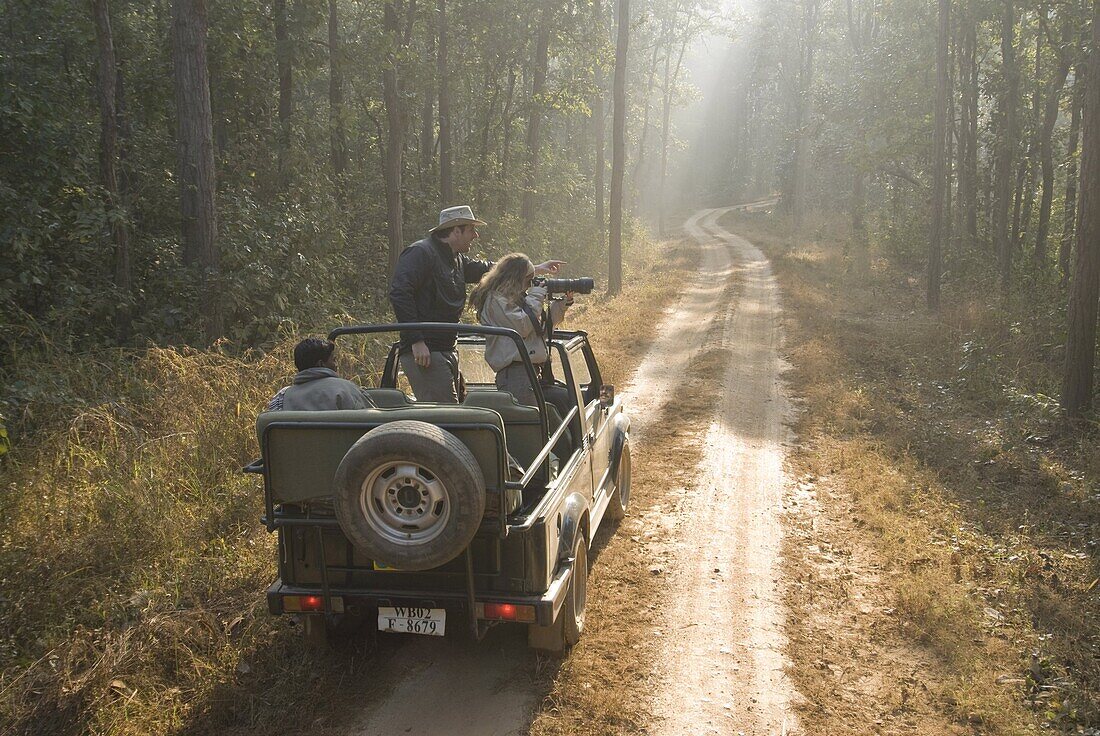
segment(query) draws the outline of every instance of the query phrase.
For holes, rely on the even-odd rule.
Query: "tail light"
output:
[[[477,604],[477,617],[481,619],[493,620],[514,621],[528,623],[534,623],[536,619],[535,607],[528,605],[486,602]]]
[[[282,598],[284,611],[295,613],[320,613],[325,611],[324,598],[319,595],[287,595]],[[344,609],[343,599],[339,597],[330,597],[331,611],[335,613],[342,613]]]

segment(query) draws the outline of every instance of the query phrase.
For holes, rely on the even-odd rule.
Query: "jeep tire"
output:
[[[629,504],[631,485],[631,452],[629,442],[624,442],[618,463],[614,483],[614,487],[605,515],[612,520],[621,520],[625,517]]]
[[[334,506],[339,525],[351,543],[368,555],[373,561],[400,570],[417,571],[435,568],[452,560],[466,548],[479,528],[485,507],[485,483],[481,469],[470,450],[452,434],[426,422],[403,420],[382,425],[366,433],[347,451],[334,477]]]
[[[557,619],[550,626],[528,625],[528,646],[536,651],[557,656],[563,655],[568,649],[579,641],[584,629],[587,593],[588,566],[587,553],[587,544],[585,536],[582,532],[574,542],[574,560],[570,586]]]

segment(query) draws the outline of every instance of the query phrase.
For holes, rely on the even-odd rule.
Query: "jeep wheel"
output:
[[[579,640],[584,628],[586,608],[588,568],[587,553],[587,546],[585,535],[580,533],[575,543],[574,548],[573,576],[568,596],[562,611],[564,640],[567,646],[574,646]]]
[[[584,628],[586,606],[588,569],[586,540],[582,532],[575,541],[573,571],[570,586],[558,618],[549,626],[530,625],[528,629],[528,644],[530,648],[549,654],[559,656],[579,641]]]
[[[615,479],[615,487],[606,512],[608,518],[614,520],[620,520],[625,517],[629,504],[631,485],[631,457],[630,446],[628,442],[623,444]]]
[[[480,526],[485,504],[485,485],[480,467],[469,449],[453,435],[433,425],[404,419],[386,424],[369,431],[350,448],[339,465],[334,480],[335,514],[347,538],[376,562],[402,570],[426,570],[448,563],[465,549]]]

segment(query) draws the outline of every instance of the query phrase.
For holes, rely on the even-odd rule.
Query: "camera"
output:
[[[553,279],[542,277],[538,277],[533,280],[532,284],[545,288],[548,294],[557,294],[571,292],[582,294],[590,294],[594,288],[594,279],[586,277],[582,278],[566,279]]]

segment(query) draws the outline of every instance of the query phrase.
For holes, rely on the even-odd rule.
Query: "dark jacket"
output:
[[[465,305],[467,283],[477,283],[491,267],[493,262],[468,258],[465,254],[454,254],[448,245],[430,236],[406,247],[401,253],[391,282],[390,299],[398,322],[459,322]],[[438,332],[431,334],[410,331],[401,333],[401,352],[409,352],[413,343],[424,339],[430,350],[447,352],[455,349],[456,332]]]

